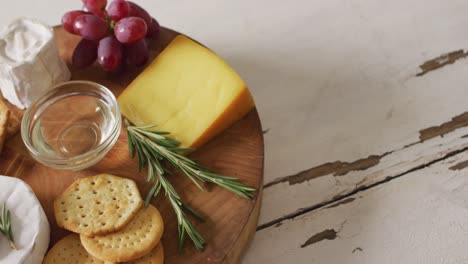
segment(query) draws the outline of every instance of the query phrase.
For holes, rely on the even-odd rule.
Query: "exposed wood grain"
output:
[[[448,133],[458,128],[463,127],[468,125],[468,112],[465,112],[452,118],[451,120],[440,125],[435,126],[424,129],[420,131],[420,140],[423,141],[439,136],[443,136]]]
[[[265,189],[276,184],[281,183],[287,182],[291,185],[298,184],[320,177],[328,175],[341,176],[345,175],[349,172],[354,171],[366,170],[378,164],[381,158],[387,155],[386,153],[382,155],[372,155],[366,158],[360,159],[356,161],[350,162],[345,162],[337,161],[321,165],[299,173],[297,174],[278,179],[269,183],[265,184]]]
[[[456,61],[467,57],[468,53],[463,50],[458,50],[456,51],[450,52],[446,54],[442,54],[442,55],[436,58],[427,61],[421,65],[419,66],[422,71],[415,76],[421,76],[427,74],[428,72],[436,70],[445,66],[451,64],[455,63]]]
[[[337,231],[336,231],[333,229],[328,229],[314,235],[308,239],[305,243],[301,245],[301,248],[304,248],[310,245],[320,242],[324,240],[334,240],[337,236]]]
[[[194,221],[194,225],[206,239],[208,244],[203,252],[197,252],[188,238],[183,255],[176,254],[177,238],[177,220],[169,203],[163,197],[153,202],[162,213],[165,224],[165,232],[163,238],[165,249],[166,263],[221,263],[230,254],[236,255],[223,263],[237,263],[254,233],[259,211],[263,176],[263,135],[258,113],[254,110],[248,115],[210,142],[191,155],[194,159],[220,173],[238,177],[243,182],[257,188],[257,198],[251,201],[245,200],[221,188],[209,186],[209,192],[201,192],[183,174],[177,173],[170,179],[185,201],[207,218],[206,224]],[[0,173],[17,177],[27,182],[35,192],[44,208],[50,222],[52,243],[68,233],[57,227],[53,213],[53,201],[70,183],[79,178],[104,172],[130,178],[136,181],[144,197],[148,189],[143,172],[140,176],[137,170],[136,161],[129,158],[127,147],[126,137],[123,130],[117,143],[104,159],[90,169],[75,172],[50,169],[34,161],[25,150],[18,135],[7,143],[0,166]],[[108,86],[117,96],[142,69],[128,69],[125,74],[115,74],[107,73],[95,66],[81,71],[71,66],[72,79],[86,79]],[[76,45],[79,38],[66,33],[62,28],[56,28],[56,37],[61,56],[69,63],[73,49]],[[178,33],[164,28],[160,40],[153,44],[153,57],[163,49]]]
[[[283,221],[281,226],[258,231],[252,247],[244,260],[244,264],[265,263],[275,264],[286,263],[295,263],[299,264],[320,263],[336,264],[341,263],[355,264],[368,263],[466,263],[467,257],[464,247],[467,238],[468,200],[468,179],[465,172],[448,169],[455,164],[468,160],[468,152],[463,152],[401,177],[351,196],[359,201],[343,204],[337,207],[321,208],[295,218]]]
[[[458,163],[454,165],[449,168],[451,170],[462,170],[466,168],[467,166],[468,168],[468,160],[464,161]]]
[[[425,141],[410,145],[411,146],[389,151],[387,155],[383,156],[377,164],[364,170],[356,171],[350,171],[346,175],[340,176],[334,175],[333,172],[308,181],[300,184],[291,185],[286,181],[272,185],[265,189],[264,194],[263,210],[259,221],[261,229],[271,226],[285,219],[291,218],[315,209],[324,205],[328,205],[338,199],[356,191],[386,180],[406,174],[407,172],[419,169],[431,163],[452,153],[462,151],[468,147],[468,138],[462,137],[468,133],[468,127],[460,125],[456,125],[460,127],[442,137],[434,137]]]

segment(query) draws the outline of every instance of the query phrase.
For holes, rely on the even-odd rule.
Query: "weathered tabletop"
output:
[[[468,263],[468,57],[468,0],[314,0],[276,1],[269,0],[205,1],[135,0],[153,13],[163,25],[188,34],[211,48],[223,57],[241,74],[252,89],[265,130],[266,158],[264,201],[257,235],[242,263],[248,264],[373,263]],[[37,17],[55,25],[63,11],[80,7],[80,1],[50,0],[46,6],[40,1],[18,0],[7,4],[11,7],[0,10],[2,24],[19,15]],[[25,9],[25,3],[34,6]]]
[[[289,32],[278,42],[289,41],[290,54],[277,54],[280,62],[250,66],[249,70],[259,67],[271,74],[271,79],[282,83],[265,88],[260,94],[260,109],[266,130],[267,166],[262,213],[256,237],[244,260],[245,264],[276,263],[468,263],[468,58],[468,1],[409,1],[323,0],[310,3],[307,10],[297,11],[295,21],[297,32]]]

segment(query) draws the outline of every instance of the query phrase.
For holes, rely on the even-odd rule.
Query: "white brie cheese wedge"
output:
[[[65,63],[61,60],[55,40],[52,28],[34,20],[21,18],[9,24],[0,34],[0,89],[4,97],[13,104],[22,109],[26,108],[33,102],[48,91],[52,89],[56,84],[69,80],[71,75]]]
[[[13,264],[41,264],[49,245],[50,233],[50,227],[46,216],[37,198],[29,186],[22,181],[16,178],[4,176],[0,176],[0,209],[5,201],[10,213],[14,240],[17,250],[12,249],[7,239],[0,234],[0,263]]]

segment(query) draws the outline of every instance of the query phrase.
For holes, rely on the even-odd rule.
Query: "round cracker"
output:
[[[52,247],[47,254],[44,259],[43,264],[107,264],[112,262],[107,262],[96,258],[92,256],[85,250],[81,244],[79,235],[75,234],[71,234],[58,242]]]
[[[102,236],[89,237],[82,235],[80,236],[82,244],[87,251],[92,255],[100,259],[113,262],[123,262],[135,260],[149,254],[152,249],[159,243],[164,230],[164,226],[162,218],[158,210],[150,204],[148,207],[141,209],[130,223],[124,228],[118,232]]]
[[[141,258],[134,261],[127,262],[124,264],[163,264],[164,262],[164,252],[163,247],[161,241],[149,254]]]
[[[107,174],[102,174],[94,176],[80,179],[71,184],[54,202],[54,207],[55,215],[58,226],[76,233],[82,234],[88,236],[103,235],[118,231],[127,225],[132,219],[143,205],[143,202],[135,182],[129,179],[119,177]]]

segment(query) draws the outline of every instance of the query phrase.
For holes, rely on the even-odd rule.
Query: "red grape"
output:
[[[150,38],[155,39],[159,36],[160,28],[160,26],[156,19],[152,18],[152,23],[148,25],[148,28],[146,37]]]
[[[76,34],[73,27],[75,19],[80,16],[84,14],[85,14],[85,12],[80,10],[76,10],[74,11],[70,11],[64,14],[61,21],[63,26],[65,30],[69,32],[69,33]]]
[[[97,54],[98,42],[89,40],[83,38],[78,44],[74,51],[72,58],[72,64],[78,67],[79,68],[84,68],[93,64],[97,57]]]
[[[121,19],[129,16],[129,4],[124,0],[115,0],[110,3],[110,4],[108,8],[108,14],[111,19],[117,22]]]
[[[142,18],[146,23],[148,25],[150,25],[152,20],[152,19],[148,12],[144,9],[135,3],[130,1],[127,1],[129,6],[129,16],[133,16]]]
[[[85,6],[93,10],[101,10],[106,7],[107,3],[107,0],[82,0]]]
[[[132,43],[144,38],[147,33],[147,26],[144,20],[138,17],[128,17],[120,20],[115,24],[114,29],[114,33],[117,39],[122,43]]]
[[[122,59],[122,51],[123,53],[122,44],[113,36],[109,36],[102,39],[99,43],[97,55],[98,55],[98,62],[105,70],[109,71],[113,71],[117,69],[121,65]]]
[[[147,43],[145,39],[142,39],[134,43],[126,45],[126,55],[127,63],[138,67],[142,66],[146,64],[149,58],[149,51]]]
[[[106,16],[105,9],[94,9],[89,7],[85,5],[84,7],[83,5],[83,11],[90,13],[103,19],[105,19]]]
[[[89,40],[99,40],[105,37],[108,33],[108,25],[106,21],[96,16],[90,14],[86,14],[80,16],[75,19],[74,24],[74,32],[85,38]]]

